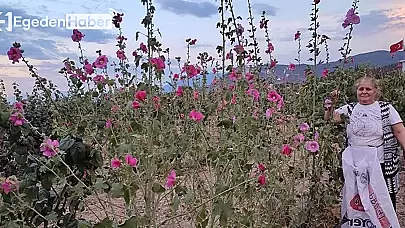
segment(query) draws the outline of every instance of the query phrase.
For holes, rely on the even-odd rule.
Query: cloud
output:
[[[258,14],[262,14],[263,11],[266,11],[266,14],[272,16],[276,16],[276,13],[278,10],[279,9],[271,5],[264,3],[253,3],[252,6],[254,13]]]
[[[200,18],[209,18],[217,13],[217,6],[210,2],[204,1],[206,2],[200,2],[200,3],[184,0],[157,0],[157,2],[162,8],[164,10],[180,15],[191,15]]]
[[[46,33],[50,36],[65,37],[69,37],[72,35],[72,31],[68,29],[63,28],[41,27],[34,28],[34,27],[29,28],[29,30],[25,30],[22,26],[17,28],[13,28],[13,32],[9,32],[14,34],[27,35],[33,31],[40,31]],[[12,12],[13,16],[19,16],[24,19],[36,19],[40,20],[44,18],[44,16],[40,16],[29,14],[25,10],[4,5],[0,5],[0,12],[3,12],[3,15],[0,17],[4,17],[5,12]],[[100,43],[107,42],[111,39],[116,37],[114,34],[101,30],[86,30],[85,32],[91,39],[86,41],[96,41]],[[41,6],[45,7],[46,10],[46,6]]]
[[[21,42],[22,48],[29,57],[39,60],[50,60],[60,58],[62,53],[61,51],[65,44],[61,40],[72,42],[70,39],[73,31],[63,28],[40,27],[25,29],[21,27],[13,27],[13,31],[5,31],[4,26],[2,26],[3,31],[1,32],[0,41],[0,54],[5,55],[8,50],[12,45],[13,42]],[[110,31],[96,30],[83,30],[85,42],[92,42],[100,44],[112,43],[110,42],[115,39],[116,35],[111,33]],[[3,15],[7,12],[12,12],[13,16],[21,16],[22,19],[36,19],[40,20],[44,18],[44,16],[40,16],[29,14],[25,10],[18,8],[4,5],[0,5],[0,12],[4,13],[0,15],[0,19],[8,19]],[[43,6],[44,11],[47,12],[46,6]]]
[[[364,37],[372,35],[383,32],[388,30],[405,28],[405,16],[400,15],[396,14],[394,8],[389,10],[373,10],[366,14],[360,14],[361,22],[360,24],[354,26],[354,31],[355,35],[363,36]],[[341,23],[343,21],[340,21],[340,25]]]

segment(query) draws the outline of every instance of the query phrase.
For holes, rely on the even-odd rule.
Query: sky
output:
[[[11,32],[5,31],[5,25],[0,23],[0,60],[0,78],[5,82],[8,96],[12,96],[12,83],[16,82],[23,92],[30,92],[34,81],[30,76],[26,67],[22,62],[13,64],[8,60],[7,53],[13,42],[20,42],[24,51],[24,55],[37,69],[39,74],[55,83],[62,91],[66,90],[66,79],[57,72],[63,67],[62,60],[69,57],[77,60],[78,54],[77,44],[71,40],[72,30],[64,28],[47,28],[41,27],[24,30],[20,28],[14,28]],[[156,10],[154,20],[155,28],[159,29],[162,35],[159,39],[164,48],[170,48],[172,58],[179,56],[185,59],[187,51],[185,40],[189,38],[197,38],[197,45],[191,49],[191,63],[196,62],[198,53],[205,51],[217,58],[215,47],[221,43],[221,37],[216,25],[220,18],[217,9],[219,5],[219,0],[153,0]],[[135,40],[136,31],[146,32],[141,22],[144,16],[145,9],[140,0],[73,0],[38,0],[34,1],[18,0],[0,0],[0,19],[6,19],[5,14],[10,12],[25,19],[42,18],[46,17],[56,19],[64,18],[65,14],[74,13],[78,14],[83,13],[102,14],[109,13],[111,8],[117,12],[124,13],[122,28],[124,36],[128,38],[126,55],[130,58],[132,51],[139,47],[140,42],[145,42],[145,37]],[[311,11],[311,0],[274,0],[270,2],[266,0],[251,0],[255,25],[258,26],[262,10],[266,11],[270,24],[270,37],[275,49],[273,54],[280,64],[288,64],[296,59],[298,46],[294,39],[294,34],[299,29],[302,34],[302,47],[301,60],[309,59],[309,53],[306,47],[310,36],[308,29],[310,22],[309,15]],[[368,0],[359,2],[359,15],[361,19],[361,23],[355,26],[351,43],[352,55],[377,50],[389,50],[390,45],[401,40],[405,35],[405,0]],[[340,56],[338,50],[343,44],[342,39],[348,31],[341,26],[347,11],[352,5],[352,0],[341,0],[337,1],[321,0],[319,17],[320,25],[319,32],[330,37],[329,46],[331,61],[339,60]],[[100,50],[110,58],[110,62],[115,60],[117,29],[111,30],[81,30],[85,35],[82,45],[85,50],[84,54],[92,63],[97,56],[95,50]],[[248,13],[247,0],[236,0],[234,4],[235,14],[242,17],[242,24],[245,28],[245,34],[249,26],[247,21]],[[266,45],[263,31],[258,31],[257,35],[262,53]],[[320,58],[324,58],[323,52]]]

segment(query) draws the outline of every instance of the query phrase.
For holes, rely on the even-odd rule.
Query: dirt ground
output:
[[[400,191],[397,196],[397,213],[398,217],[401,227],[405,227],[405,170],[403,169],[400,174],[400,183],[401,187]]]

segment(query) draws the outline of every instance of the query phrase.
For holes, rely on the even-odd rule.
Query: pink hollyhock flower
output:
[[[301,132],[305,132],[309,130],[310,126],[305,122],[303,123],[301,123],[299,127],[299,129]]]
[[[329,72],[329,70],[325,68],[322,73],[322,76],[320,77],[325,78],[328,76]]]
[[[270,69],[274,68],[277,64],[278,63],[277,60],[271,60],[270,66],[269,67]]]
[[[173,171],[172,169],[167,177],[166,186],[167,188],[171,188],[175,185],[176,181],[176,172],[173,168]]]
[[[265,53],[270,53],[274,51],[274,48],[273,44],[269,42],[268,44],[267,51],[266,49]]]
[[[84,36],[84,34],[79,31],[80,30],[74,29],[73,32],[72,37],[71,35],[72,41],[76,42],[80,42]]]
[[[94,73],[94,71],[93,66],[89,63],[87,59],[85,61],[84,68],[85,72],[90,75],[93,73]]]
[[[1,184],[1,187],[3,190],[5,194],[7,194],[11,192],[12,191],[12,187],[10,183],[4,182]]]
[[[137,159],[130,154],[127,154],[125,157],[126,162],[129,166],[134,167],[136,167],[138,162]]]
[[[133,101],[132,106],[134,109],[139,109],[140,107],[140,106],[139,102],[135,101]]]
[[[187,72],[186,73],[188,78],[192,78],[197,76],[201,71],[200,67],[192,65],[186,65],[182,68],[181,73]]]
[[[95,67],[101,69],[106,67],[108,62],[108,57],[107,59],[106,55],[102,55],[98,57],[93,64]]]
[[[189,113],[189,117],[191,120],[195,120],[193,121],[199,122],[204,119],[205,116],[201,113],[195,110],[193,110]]]
[[[173,80],[178,80],[179,78],[179,74],[175,73],[173,76]]]
[[[25,122],[25,120],[22,114],[23,113],[18,112],[14,112],[16,113],[11,114],[9,118],[9,119],[13,124],[15,126],[22,126]]]
[[[53,140],[49,138],[45,140],[44,140],[42,144],[40,146],[40,150],[45,157],[50,158],[55,156],[56,155],[58,151],[59,143],[57,140]]]
[[[9,192],[15,191],[19,189],[19,183],[17,179],[13,176],[11,176],[6,179],[0,184],[0,190],[1,190],[6,194],[11,193]]]
[[[349,26],[351,24],[359,24],[360,22],[360,18],[355,12],[353,8],[351,8],[351,10],[350,8],[346,14],[346,17],[343,23],[342,22],[342,27],[345,28]]]
[[[245,76],[246,80],[249,82],[253,80],[254,78],[253,74],[249,72],[247,72]]]
[[[246,93],[254,98],[255,101],[258,101],[260,97],[260,92],[257,90],[252,88],[248,90],[247,89]]]
[[[111,119],[107,119],[105,124],[105,128],[111,128],[112,126],[112,120]]]
[[[121,60],[125,60],[126,58],[125,52],[122,50],[117,50],[116,53],[117,58]]]
[[[288,68],[289,70],[294,71],[296,69],[296,65],[292,63],[291,62]]]
[[[183,94],[183,90],[182,86],[180,86],[177,88],[176,95],[176,96],[181,97]]]
[[[274,90],[272,90],[268,92],[267,96],[267,100],[271,102],[275,102],[280,101],[278,100],[282,97]]]
[[[294,40],[300,39],[301,33],[300,31],[297,31],[294,36]]]
[[[318,142],[314,141],[307,141],[305,145],[305,148],[313,153],[317,152],[319,150],[319,146]]]
[[[8,50],[7,54],[10,61],[11,59],[13,64],[17,62],[18,63],[19,63],[19,59],[23,58],[22,57],[22,54],[20,49],[15,47],[11,47],[9,51]]]
[[[143,42],[140,44],[140,48],[139,48],[143,53],[147,53],[148,51],[147,47]]]
[[[293,137],[294,141],[294,142],[296,145],[300,143],[304,142],[305,138],[304,134],[300,133],[298,134]]]
[[[17,110],[18,111],[23,111],[23,103],[21,102],[16,102],[13,106],[13,108]]]
[[[260,174],[262,175],[259,175],[258,179],[258,183],[262,186],[264,186],[266,183],[266,178],[265,174]]]
[[[142,102],[146,99],[147,95],[146,91],[142,90],[137,92],[136,91],[135,98]]]
[[[271,107],[273,108],[270,108],[266,109],[266,115],[265,113],[266,118],[270,118],[273,114],[275,112],[275,108]]]
[[[262,172],[264,172],[266,169],[265,165],[263,163],[259,163],[257,166],[257,169]]]
[[[111,168],[115,169],[120,168],[121,164],[121,161],[117,158],[116,157],[112,159],[111,162]]]
[[[105,81],[105,77],[102,75],[98,75],[94,77],[93,80],[95,83],[99,83],[97,82],[104,83]]]
[[[286,145],[283,145],[281,154],[288,156],[291,156],[293,150],[289,144],[284,144]]]
[[[163,58],[157,57],[153,58],[150,61],[152,65],[153,66],[157,68],[155,69],[159,72],[163,71],[165,68],[165,64],[163,60],[161,59]]]
[[[238,79],[236,74],[235,71],[232,71],[229,75],[229,77],[228,75],[229,80],[233,81],[237,81],[237,79]]]

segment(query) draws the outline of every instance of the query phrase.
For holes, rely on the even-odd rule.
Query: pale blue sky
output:
[[[198,39],[196,47],[191,50],[192,61],[196,61],[197,52],[206,51],[216,57],[215,47],[221,43],[221,37],[215,26],[220,18],[217,9],[219,2],[215,0],[154,0],[156,7],[155,23],[162,33],[160,40],[164,46],[170,48],[173,56],[186,56],[186,48],[184,40],[189,37]],[[51,79],[63,89],[64,79],[56,72],[62,67],[61,60],[67,57],[73,57],[77,53],[77,44],[70,40],[71,30],[38,28],[28,31],[16,30],[12,32],[0,32],[0,77],[6,81],[6,85],[10,88],[13,81],[19,83],[23,91],[30,91],[32,81],[22,64],[14,65],[7,59],[6,52],[14,41],[20,42],[25,50],[25,55],[38,69],[40,74]],[[40,17],[63,18],[66,13],[108,13],[109,7],[124,13],[123,31],[128,40],[127,56],[139,46],[139,42],[135,42],[134,36],[136,31],[145,31],[140,23],[146,11],[139,0],[38,0],[34,1],[18,0],[0,0],[0,10],[3,14],[0,19],[4,19],[5,12],[12,11],[14,15],[20,15],[26,18]],[[271,37],[275,50],[274,55],[280,63],[287,64],[295,61],[297,44],[294,40],[294,33],[299,29],[303,34],[303,43],[302,60],[308,59],[309,55],[306,45],[310,34],[307,30],[309,23],[309,16],[312,0],[275,0],[271,1],[263,0],[252,0],[256,26],[260,21],[260,11],[266,10],[270,19]],[[388,50],[389,45],[402,39],[405,35],[405,0],[362,0],[359,4],[361,23],[355,26],[352,44],[353,54],[377,50]],[[331,62],[341,57],[338,50],[343,43],[342,39],[347,31],[340,26],[346,13],[351,6],[352,0],[321,0],[320,7],[320,32],[331,37],[330,46]],[[115,44],[116,30],[106,32],[98,31],[82,30],[85,35],[83,44],[86,56],[93,62],[95,55],[95,50],[100,49],[110,56],[115,56],[116,49]],[[235,0],[235,12],[244,19],[245,32],[248,28],[247,19],[247,0]],[[263,32],[261,31],[256,34],[261,42],[261,51],[265,48]]]

